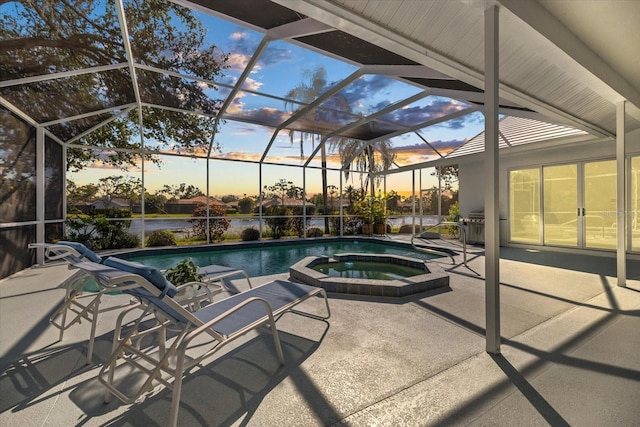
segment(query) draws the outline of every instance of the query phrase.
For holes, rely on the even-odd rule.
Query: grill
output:
[[[473,211],[469,213],[468,217],[462,219],[463,224],[467,226],[467,232],[466,234],[467,242],[473,244],[484,244],[484,211]]]

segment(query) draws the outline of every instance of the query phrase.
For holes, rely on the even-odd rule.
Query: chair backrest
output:
[[[74,262],[79,262],[84,258],[92,262],[100,263],[102,262],[102,258],[83,244],[78,242],[64,241],[59,241],[56,245],[61,245],[66,246],[71,248],[81,255],[79,258],[69,252],[69,261]],[[49,247],[52,252],[56,253],[55,245]]]
[[[109,257],[103,263],[103,265],[138,275],[145,279],[154,289],[146,289],[143,282],[141,287],[123,290],[124,292],[136,297],[141,298],[155,306],[167,315],[171,317],[176,321],[181,323],[192,322],[193,319],[186,310],[176,304],[171,304],[162,299],[166,296],[173,298],[177,293],[177,288],[165,278],[161,272],[157,268],[145,265],[140,263],[129,261],[114,257]],[[155,290],[162,292],[157,296]]]

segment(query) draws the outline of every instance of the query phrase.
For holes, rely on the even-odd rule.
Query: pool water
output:
[[[177,250],[173,253],[157,255],[137,255],[126,258],[138,262],[161,269],[172,268],[184,259],[190,259],[199,267],[215,264],[243,269],[251,276],[259,276],[283,273],[287,273],[290,266],[308,256],[331,256],[342,253],[365,253],[398,255],[421,259],[431,259],[437,256],[413,250],[410,246],[404,247],[382,243],[350,240],[351,241],[329,241],[306,243],[296,243],[281,245],[263,245],[259,247],[243,247],[239,245],[234,248],[184,252]]]
[[[323,273],[330,277],[335,277],[359,279],[388,280],[395,280],[425,274],[425,270],[396,264],[365,261],[347,261],[345,262],[334,262],[318,264],[313,266],[313,270]]]

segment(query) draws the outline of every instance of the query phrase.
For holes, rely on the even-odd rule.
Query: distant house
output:
[[[264,199],[262,204],[263,208],[275,206],[282,206],[291,208],[294,207],[302,207],[304,203],[303,204],[303,200],[296,199],[284,197],[284,201],[279,197],[275,197],[277,198]],[[309,201],[305,204],[308,206],[313,206]]]
[[[118,209],[131,210],[131,204],[129,200],[121,198],[116,198],[110,199],[105,197],[97,200],[89,204],[90,209]]]
[[[233,200],[235,201],[228,202],[227,204],[229,207],[237,212],[239,211],[239,201],[237,200]]]
[[[411,212],[413,209],[413,202],[410,200],[406,201],[398,201],[397,204],[397,208],[398,212],[405,213]]]
[[[69,208],[74,208],[78,210],[83,213],[88,213],[96,209],[120,209],[125,210],[132,211],[132,207],[130,201],[126,199],[120,198],[116,198],[110,199],[106,197],[101,198],[93,201],[81,202],[70,205],[69,204]],[[139,212],[139,204],[138,207]]]
[[[186,214],[191,215],[198,205],[206,205],[207,201],[207,196],[197,196],[195,197],[186,199],[182,199],[172,202],[165,203],[165,211],[170,214]],[[217,199],[210,197],[209,200],[209,206],[219,206],[223,208],[227,211],[232,208],[229,205]]]

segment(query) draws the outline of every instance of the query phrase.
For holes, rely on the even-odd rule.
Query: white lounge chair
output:
[[[77,267],[93,275],[103,286],[121,290],[138,298],[144,311],[132,324],[124,325],[124,318],[137,307],[122,312],[118,317],[111,356],[99,372],[99,379],[108,389],[104,402],[109,402],[111,393],[126,403],[132,403],[158,382],[173,390],[169,426],[177,426],[183,376],[191,369],[237,338],[252,330],[265,326],[273,336],[279,362],[285,364],[275,320],[287,311],[319,319],[329,319],[330,310],[324,289],[282,280],[277,280],[261,285],[212,303],[192,312],[185,309],[173,299],[177,291],[158,271],[140,264],[111,258],[104,265],[88,262],[77,263]],[[133,377],[138,373],[145,379],[143,384],[128,394],[124,387],[131,385],[124,381],[125,386],[119,388],[119,381],[114,381],[116,368],[129,364],[125,379]],[[323,296],[327,314],[322,316],[296,310],[296,305],[316,295]],[[158,348],[151,348],[140,345],[142,339],[157,333]],[[156,314],[157,323],[145,329],[143,323],[150,313]],[[167,329],[172,331],[174,335],[168,342],[166,338]]]
[[[103,259],[94,252],[81,243],[77,242],[64,241],[60,241],[56,243],[30,243],[27,248],[34,249],[43,248],[45,257],[47,261],[53,261],[62,260],[71,264],[85,260],[100,263]]]
[[[49,319],[50,324],[60,330],[59,340],[63,339],[65,331],[75,324],[80,324],[83,319],[91,323],[91,328],[87,352],[87,364],[91,364],[93,352],[98,315],[107,311],[121,309],[131,304],[127,303],[100,309],[101,297],[112,290],[101,287],[96,284],[92,276],[79,274],[75,274],[64,282],[65,296],[63,301]],[[70,268],[79,262],[86,261],[101,263],[103,259],[81,243],[62,241],[57,243],[32,243],[27,246],[32,249],[43,248],[46,260],[50,262],[61,261],[68,263]]]
[[[251,288],[251,282],[249,277],[245,270],[221,265],[207,265],[209,266],[202,267],[198,269],[198,273],[204,275],[201,281],[207,283],[218,281],[220,281],[228,290],[229,288],[225,280],[232,277],[243,276]]]
[[[63,283],[65,290],[65,296],[63,301],[49,319],[50,324],[60,330],[59,340],[63,339],[65,331],[75,324],[80,324],[83,319],[91,323],[91,327],[87,351],[87,364],[91,364],[94,347],[96,330],[99,315],[106,312],[125,308],[131,305],[129,301],[124,303],[101,308],[101,304],[103,295],[121,294],[120,290],[102,286],[95,279],[92,275],[82,274],[76,274]],[[198,296],[204,300],[210,299],[215,293],[209,286],[218,280],[227,289],[224,279],[243,274],[250,285],[250,280],[244,270],[223,266],[212,265],[201,268],[201,274],[206,275],[201,282],[191,282],[181,288],[181,298],[190,310],[197,308],[190,300]],[[60,241],[56,243],[31,243],[28,247],[32,249],[44,248],[44,253],[47,261],[62,261],[68,263],[69,268],[74,268],[77,263],[84,261],[103,263],[104,259],[81,243],[66,241]]]

